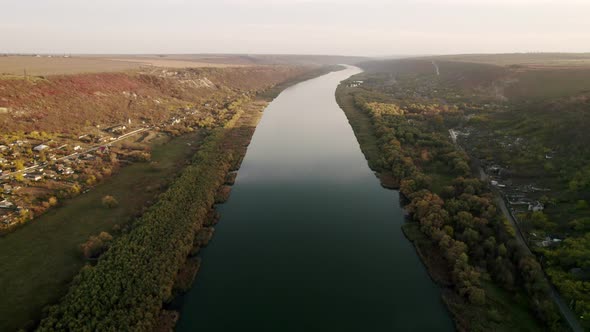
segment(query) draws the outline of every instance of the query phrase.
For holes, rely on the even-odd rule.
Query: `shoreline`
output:
[[[268,104],[284,90],[299,83],[336,71],[342,70],[344,67],[336,66],[323,67],[283,83],[258,96],[251,104],[264,103],[255,110],[246,114],[246,119],[243,114],[236,122],[245,121],[247,126],[253,129],[244,138],[243,142],[237,142],[235,146],[242,147],[239,152],[235,157],[236,162],[232,166],[226,173],[224,183],[217,189],[216,198],[209,212],[203,229],[211,228],[211,233],[204,242],[196,241],[187,257],[186,265],[192,264],[191,259],[197,257],[203,247],[204,249],[213,238],[214,234],[214,226],[219,222],[220,214],[216,208],[217,205],[224,204],[230,199],[231,192],[243,160],[247,152],[251,140]],[[162,311],[166,314],[159,315],[162,320],[157,323],[157,326],[163,326],[167,327],[157,331],[173,331],[176,324],[180,317],[181,305],[175,305],[176,300],[185,295],[191,288],[197,277],[201,262],[200,257],[196,263],[199,266],[186,285],[187,287],[181,288],[169,302],[163,305]]]
[[[435,260],[428,259],[424,253],[425,249],[418,240],[415,233],[410,235],[410,229],[415,229],[418,225],[414,222],[407,221],[408,212],[403,201],[408,199],[404,195],[400,190],[400,182],[392,174],[384,171],[384,169],[378,166],[378,157],[379,149],[377,145],[377,139],[375,138],[370,118],[355,106],[351,96],[344,90],[348,89],[341,82],[336,90],[335,96],[338,104],[346,116],[370,168],[374,171],[376,176],[380,181],[381,186],[387,189],[399,191],[400,203],[403,212],[406,217],[401,229],[404,236],[412,245],[416,254],[426,270],[430,279],[434,282],[441,291],[440,298],[450,315],[455,327],[459,331],[465,331],[465,329],[461,329],[458,322],[459,312],[454,312],[446,298],[445,294],[450,292],[450,281],[444,267],[436,266],[433,264],[442,260]],[[420,232],[419,236],[423,236]]]
[[[453,280],[454,276],[448,265],[447,260],[436,244],[421,231],[418,221],[406,221],[402,226],[403,235],[413,244],[416,253],[433,281],[441,289],[441,299],[444,303],[446,308],[458,331],[469,331],[493,328],[506,328],[501,324],[519,324],[518,321],[531,314],[526,303],[520,300],[521,296],[518,290],[514,293],[509,292],[493,283],[489,276],[482,277],[481,286],[485,291],[487,299],[484,305],[471,305],[463,296],[459,295]],[[347,97],[350,93],[342,82],[336,92],[336,98],[355,132],[360,129],[359,122],[371,123],[371,119],[354,106],[352,96],[348,97],[348,102],[346,106]],[[400,204],[407,217],[411,216],[407,209],[407,199],[403,193],[404,189],[396,186],[400,193]],[[519,307],[511,316],[503,317],[498,313],[511,304]],[[367,144],[370,140],[358,138],[368,134],[354,133],[360,145]],[[537,321],[531,323],[540,328]],[[377,163],[379,159],[373,159],[373,164]],[[366,159],[371,160],[371,156],[365,155]],[[365,146],[363,153],[370,149]],[[366,129],[374,130],[366,125]],[[377,138],[373,138],[373,142],[377,142]]]
[[[171,330],[179,316],[175,311],[167,310],[167,305],[178,295],[189,289],[197,274],[200,263],[198,253],[212,237],[218,213],[214,209],[215,205],[227,199],[235,171],[239,168],[256,127],[268,103],[286,87],[299,82],[334,70],[334,68],[320,67],[281,84],[280,90],[276,89],[269,95],[260,94],[240,106],[236,114],[221,128],[213,129],[203,142],[192,163],[184,168],[176,179],[147,212],[134,223],[135,228],[121,238],[98,260],[98,264],[89,269],[84,269],[76,278],[68,293],[58,304],[51,307],[48,314],[41,322],[38,330],[50,330],[61,326],[72,327],[82,323],[97,329],[113,326],[135,328],[151,326]],[[153,274],[155,278],[140,279],[137,283],[150,283],[160,279],[154,286],[160,289],[156,297],[148,298],[131,293],[128,289],[120,290],[127,294],[118,294],[119,290],[104,290],[112,295],[90,295],[85,293],[96,287],[94,280],[112,275],[123,275],[138,270],[132,273]],[[152,244],[150,239],[134,236],[145,231],[150,238],[163,227],[171,229],[164,235],[174,243],[179,243],[172,252],[160,251],[141,253],[125,252],[139,241],[150,247],[167,246],[156,239]],[[116,305],[101,304],[94,312],[75,316],[70,315],[71,310],[91,300],[95,303],[105,296],[120,298]],[[149,266],[128,266],[118,263],[146,253],[151,261],[162,260],[163,264],[153,263],[157,271],[148,272]],[[125,303],[140,301],[134,313],[121,318],[115,315]],[[176,212],[165,212],[168,207],[175,208]],[[191,197],[181,194],[190,192]]]

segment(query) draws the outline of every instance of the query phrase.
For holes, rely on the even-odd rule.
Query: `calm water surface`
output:
[[[351,68],[304,82],[287,89],[269,105],[256,131],[238,175],[230,200],[219,208],[222,216],[214,239],[202,253],[203,263],[193,288],[181,301],[182,309],[177,331],[453,331],[452,323],[440,299],[440,291],[429,278],[409,241],[405,239],[400,229],[403,219],[397,192],[383,189],[368,166],[345,116],[336,103],[334,93],[339,82],[359,72],[358,68]]]

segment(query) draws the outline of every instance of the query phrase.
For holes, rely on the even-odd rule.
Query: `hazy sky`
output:
[[[54,53],[273,53],[375,55],[553,51],[576,52],[590,52],[590,0],[165,0],[0,0],[0,52]]]

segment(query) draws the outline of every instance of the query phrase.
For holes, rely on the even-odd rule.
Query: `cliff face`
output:
[[[226,102],[241,94],[250,94],[262,91],[272,86],[293,78],[309,70],[309,68],[288,66],[261,66],[257,67],[212,68],[173,70],[156,69],[158,70],[110,73],[63,75],[22,79],[0,79],[0,110],[0,132],[37,131],[69,133],[75,133],[86,127],[99,125],[102,127],[122,122],[129,119],[156,124],[169,118],[171,110],[180,107],[194,107],[198,109],[207,105],[214,107],[224,106]]]

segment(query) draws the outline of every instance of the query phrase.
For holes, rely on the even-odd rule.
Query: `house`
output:
[[[119,134],[124,132],[127,128],[127,126],[123,125],[117,125],[106,129],[106,131],[116,134]]]
[[[59,173],[63,175],[70,175],[74,173],[73,169],[71,167],[67,167],[65,168],[59,169],[58,172]]]
[[[7,151],[5,150],[9,149],[9,147],[5,145],[0,145],[0,152]]]
[[[43,179],[43,175],[42,174],[34,173],[27,173],[29,174],[25,174],[24,177],[30,180],[35,181],[39,181]]]
[[[538,244],[543,247],[548,247],[556,245],[562,242],[562,239],[557,238],[553,238],[548,236]]]
[[[535,212],[539,212],[544,210],[544,205],[541,203],[537,201],[537,202],[529,204],[528,206],[528,210],[531,211]]]
[[[64,167],[64,166],[60,164],[61,165],[57,165],[57,173],[64,175],[70,175],[74,173],[73,169],[70,167]]]
[[[33,150],[36,151],[40,152],[41,151],[45,150],[49,148],[49,146],[42,144],[39,145],[34,147]]]
[[[492,174],[499,175],[502,169],[502,167],[498,165],[490,165],[492,166],[488,167],[488,173]]]
[[[0,202],[0,208],[5,209],[11,209],[15,206],[14,205],[13,203],[8,201],[5,199],[1,201]]]

